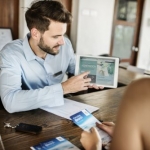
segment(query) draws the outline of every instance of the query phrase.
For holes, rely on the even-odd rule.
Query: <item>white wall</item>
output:
[[[32,1],[33,0],[20,0],[19,3],[19,38],[24,38],[25,36],[29,31],[26,25],[25,16],[25,12],[27,9],[27,7],[29,7]]]
[[[144,8],[142,20],[141,30],[140,37],[139,50],[137,63],[137,67],[142,68],[148,70],[150,70],[150,0],[146,0],[144,6]]]
[[[81,54],[88,54],[97,55],[105,53],[109,53],[110,47],[111,34],[113,18],[114,8],[114,4],[115,0],[73,0],[73,6],[72,4],[73,11],[73,15],[75,18],[73,21],[71,31],[71,40],[73,44],[74,50],[75,48],[76,53]],[[77,9],[78,7],[78,11],[77,13]]]
[[[72,10],[73,20],[71,25],[71,29],[70,36],[73,47],[76,52],[77,39],[77,35],[78,21],[79,9],[78,5],[79,7],[79,1],[81,0],[72,0]]]

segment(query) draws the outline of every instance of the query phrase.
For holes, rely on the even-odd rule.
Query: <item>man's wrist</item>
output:
[[[61,83],[61,85],[63,90],[63,94],[66,94],[70,93],[66,91],[65,86],[65,82]]]

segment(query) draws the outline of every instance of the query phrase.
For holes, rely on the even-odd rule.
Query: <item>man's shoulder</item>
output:
[[[22,56],[24,57],[23,48],[23,40],[18,39],[16,40],[15,40],[5,45],[0,52],[0,59],[7,59],[8,61],[12,61],[14,59],[19,60],[23,57]]]
[[[23,48],[23,40],[21,39],[16,39],[18,40],[14,40],[5,45],[2,49],[1,52],[3,54],[7,53],[7,54],[11,53],[12,54],[15,52],[20,52]]]

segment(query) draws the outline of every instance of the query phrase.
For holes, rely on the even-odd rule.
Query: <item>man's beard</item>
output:
[[[51,48],[48,46],[44,44],[44,42],[43,37],[41,37],[39,42],[38,47],[43,51],[49,54],[53,55],[57,55],[59,53],[59,49],[57,52],[54,52],[53,48],[60,46],[61,45],[57,45],[52,48]]]

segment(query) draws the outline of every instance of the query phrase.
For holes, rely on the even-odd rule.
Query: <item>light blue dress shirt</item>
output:
[[[19,39],[13,41],[5,46],[0,52],[0,95],[4,106],[7,111],[11,113],[16,112],[29,110],[39,108],[43,106],[48,106],[52,107],[62,105],[64,104],[63,95],[63,90],[61,84],[63,77],[66,72],[73,73],[74,75],[75,67],[75,58],[72,46],[69,40],[64,36],[65,43],[60,49],[59,54],[53,55],[47,54],[45,60],[42,59],[34,54],[30,47],[28,42],[29,34],[23,40]],[[62,74],[58,75],[59,76],[54,76],[54,74],[62,70]]]

